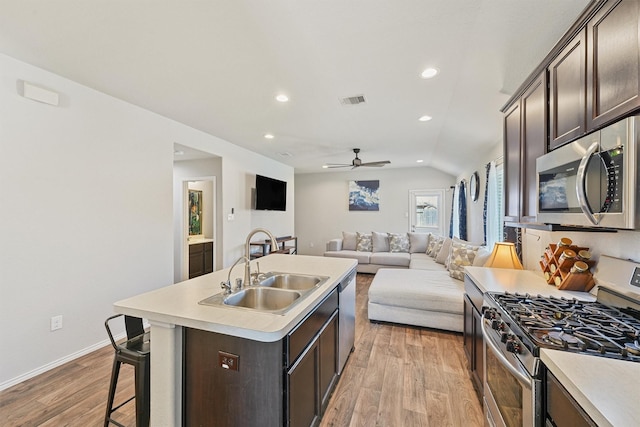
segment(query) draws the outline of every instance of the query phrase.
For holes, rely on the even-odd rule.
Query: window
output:
[[[410,190],[410,230],[416,232],[431,232],[435,234],[443,235],[444,229],[444,190]]]
[[[495,243],[503,241],[503,217],[504,213],[503,184],[503,164],[501,159],[497,161],[492,161],[490,165],[489,175],[487,185],[487,194],[486,239],[487,248],[492,249]]]

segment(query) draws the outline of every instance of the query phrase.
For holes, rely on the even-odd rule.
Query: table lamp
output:
[[[517,255],[514,243],[504,242],[496,242],[492,252],[484,266],[485,267],[523,270],[524,269]]]

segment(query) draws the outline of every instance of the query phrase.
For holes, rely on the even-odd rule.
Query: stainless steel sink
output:
[[[265,274],[265,278],[258,283],[259,286],[300,291],[306,291],[314,288],[325,282],[329,277],[310,275],[287,273],[271,272]]]
[[[239,291],[224,298],[223,303],[226,305],[248,308],[265,311],[276,311],[284,309],[288,307],[296,301],[302,294],[296,291],[286,291],[279,289],[275,289],[260,287],[251,287]]]
[[[311,275],[276,272],[269,272],[264,275],[257,285],[251,286],[230,294],[220,293],[200,301],[199,304],[212,306],[247,309],[276,314],[284,314],[307,296],[311,294],[313,290],[325,282],[330,277]]]

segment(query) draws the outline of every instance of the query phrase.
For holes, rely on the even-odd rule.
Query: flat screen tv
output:
[[[286,203],[287,183],[283,181],[278,180],[259,175],[256,175],[256,210],[286,211]]]

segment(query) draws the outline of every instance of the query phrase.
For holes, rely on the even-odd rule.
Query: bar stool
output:
[[[110,422],[120,427],[126,427],[111,418],[111,414],[135,398],[136,402],[136,427],[149,427],[150,414],[150,334],[145,332],[142,319],[136,317],[124,316],[127,341],[117,345],[109,327],[109,321],[124,315],[119,314],[109,317],[105,322],[105,327],[115,352],[109,391],[104,427],[108,427]],[[133,365],[135,372],[135,395],[125,401],[114,408],[113,405],[120,368],[122,363]]]

